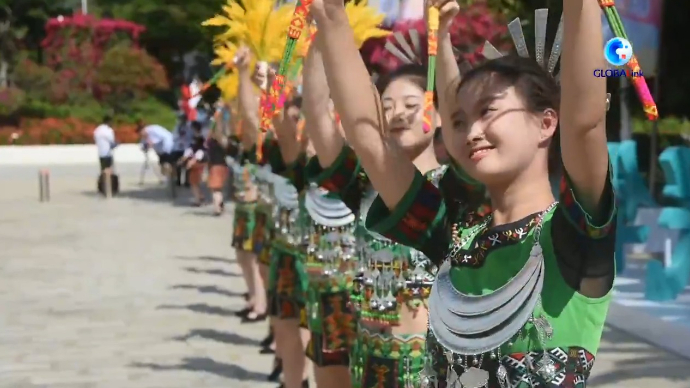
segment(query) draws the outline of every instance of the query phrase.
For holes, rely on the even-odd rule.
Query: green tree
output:
[[[144,25],[147,29],[141,38],[141,44],[167,68],[169,74],[178,74],[181,70],[182,65],[179,61],[183,54],[193,50],[197,50],[210,53],[212,46],[212,34],[206,27],[202,27],[201,23],[219,12],[226,1],[222,0],[198,0],[192,3],[186,0],[98,0],[98,5],[101,11],[116,18],[126,19]]]
[[[31,50],[33,59],[42,62],[42,55],[41,42],[45,36],[45,23],[52,17],[63,15],[71,14],[73,10],[78,8],[80,4],[80,0],[0,0],[0,9],[11,11],[14,26],[22,29],[26,31],[21,43],[21,48]]]

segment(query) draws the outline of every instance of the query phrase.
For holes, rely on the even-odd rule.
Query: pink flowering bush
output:
[[[48,67],[56,72],[53,96],[61,102],[76,102],[73,97],[100,93],[99,86],[96,82],[97,71],[102,62],[107,51],[122,42],[127,42],[136,48],[139,37],[146,29],[142,26],[125,20],[107,19],[99,19],[91,15],[76,14],[73,16],[53,18],[46,23],[46,38],[41,42],[46,54]]]
[[[492,11],[482,2],[476,2],[471,5],[462,8],[461,13],[456,16],[450,31],[452,44],[457,50],[456,54],[458,62],[467,61],[473,65],[483,59],[481,51],[485,41],[489,41],[500,49],[505,48],[507,28],[502,17]],[[383,72],[389,72],[403,64],[398,58],[385,49],[386,40],[399,46],[393,33],[388,37],[368,42],[363,49],[363,54],[374,67]],[[401,32],[408,43],[412,43],[409,36],[409,31],[414,30],[419,34],[421,47],[422,63],[426,65],[428,57],[426,22],[422,20],[407,20],[394,23],[391,27],[393,32]]]

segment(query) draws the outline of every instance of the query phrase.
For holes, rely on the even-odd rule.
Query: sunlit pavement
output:
[[[120,166],[124,193],[119,197],[107,201],[94,194],[96,172],[95,167],[57,167],[51,169],[51,203],[38,203],[37,168],[0,168],[0,356],[0,387],[94,387],[135,388],[273,387],[277,384],[264,381],[273,357],[258,354],[258,342],[266,333],[266,324],[242,325],[232,312],[242,307],[243,282],[229,246],[231,221],[230,213],[218,218],[210,216],[211,209],[187,207],[183,196],[174,205],[149,171],[145,187],[137,186],[140,166]],[[690,362],[647,345],[623,333],[608,329],[605,334],[589,387],[690,387]]]

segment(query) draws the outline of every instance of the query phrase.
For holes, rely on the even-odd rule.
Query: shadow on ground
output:
[[[220,331],[212,329],[192,329],[187,334],[171,338],[172,340],[185,342],[191,339],[203,339],[210,340],[226,344],[252,346],[261,346],[261,341],[247,337],[234,333]]]
[[[640,349],[639,342],[642,338],[636,338],[626,333],[609,329],[606,332],[607,339],[614,344],[600,348],[597,354],[597,359],[606,358],[607,354],[615,355],[616,359],[609,371],[601,373],[597,372],[597,364],[595,363],[591,376],[588,381],[588,385],[594,386],[609,385],[625,386],[626,382],[630,382],[641,379],[648,379],[659,378],[677,382],[690,381],[690,370],[686,369],[687,360],[656,347]]]
[[[136,368],[149,369],[155,371],[179,371],[179,370],[196,372],[209,373],[230,379],[245,381],[249,381],[266,382],[266,375],[250,371],[238,365],[218,362],[212,359],[203,357],[188,357],[182,359],[180,363],[171,365],[167,365],[152,363],[134,363],[129,365]]]
[[[204,261],[209,262],[220,263],[231,264],[236,263],[237,260],[220,257],[212,256],[174,256],[175,259],[190,261]]]
[[[237,310],[233,310],[217,306],[214,306],[203,303],[194,303],[196,304],[178,305],[171,305],[165,304],[157,307],[158,310],[187,310],[192,312],[205,314],[226,317],[232,317],[236,316]]]
[[[204,285],[182,284],[170,286],[170,289],[179,290],[194,290],[200,293],[205,294],[212,294],[230,297],[244,297],[245,294],[243,293],[232,291],[225,289],[212,285]]]
[[[191,273],[198,274],[202,274],[219,276],[228,277],[241,277],[242,275],[238,273],[232,272],[227,271],[222,269],[204,269],[193,267],[185,267],[184,270]]]

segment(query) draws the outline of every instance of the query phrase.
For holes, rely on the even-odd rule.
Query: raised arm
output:
[[[386,143],[382,135],[384,125],[379,98],[370,80],[369,75],[356,45],[353,32],[349,24],[343,0],[314,0],[311,10],[318,23],[319,33],[322,39],[314,43],[320,46],[332,99],[341,118],[349,144],[355,150],[369,178],[388,208],[392,209],[396,207],[412,184],[416,170],[414,166],[401,151],[392,147]]]
[[[460,79],[460,74],[453,50],[450,33],[449,29],[454,18],[459,11],[459,6],[456,0],[432,0],[431,5],[439,8],[438,50],[436,60],[436,88],[438,92],[439,111],[442,121],[442,126],[446,132],[453,129],[452,121],[451,117],[452,113],[453,96]]]
[[[288,118],[285,117],[286,113],[285,111],[280,113],[279,117],[273,120],[274,126],[276,130],[278,145],[283,158],[284,163],[287,165],[293,164],[300,156],[304,151],[304,142],[299,141],[297,138],[297,129],[295,123],[290,122]]]
[[[256,93],[251,76],[251,71],[249,67],[250,59],[249,49],[243,48],[239,50],[236,58],[239,80],[238,92],[239,108],[242,119],[243,130],[242,141],[245,148],[250,147],[256,143],[256,137],[259,130],[259,97]]]
[[[309,136],[315,149],[320,166],[325,169],[332,165],[340,153],[345,142],[335,124],[330,112],[330,92],[324,68],[322,55],[318,44],[312,44],[304,64],[303,77],[303,110],[305,118],[305,129]],[[318,32],[314,40],[322,39]]]
[[[603,196],[607,185],[608,159],[605,126],[606,104],[606,79],[592,76],[593,70],[605,68],[606,64],[603,55],[603,41],[600,8],[595,0],[564,0],[564,37],[561,64],[561,103],[560,110],[561,144],[563,163],[578,198],[585,211],[593,217],[605,215],[608,202]]]

